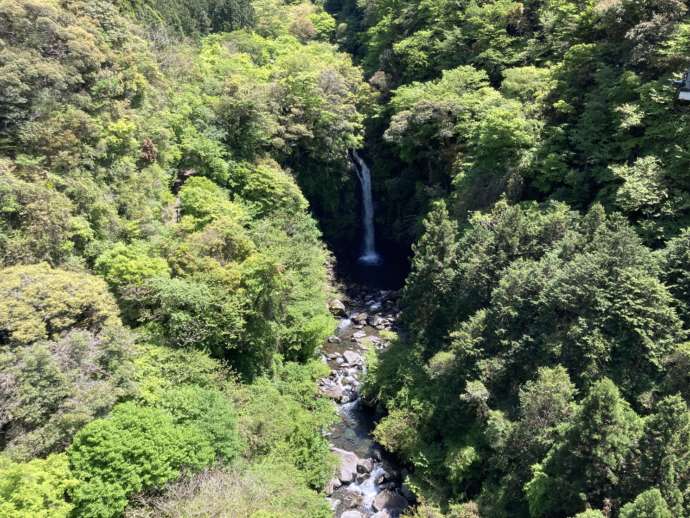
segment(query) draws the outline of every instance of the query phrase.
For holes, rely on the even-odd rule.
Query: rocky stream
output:
[[[329,338],[323,348],[322,357],[331,369],[329,376],[318,381],[322,393],[336,402],[341,419],[328,434],[332,450],[339,458],[339,465],[335,477],[329,482],[326,491],[336,518],[397,518],[415,497],[402,484],[406,472],[398,468],[381,446],[375,443],[372,433],[376,420],[376,410],[368,406],[359,393],[361,378],[366,369],[365,356],[366,351],[373,348],[380,350],[389,346],[385,331],[395,330],[398,316],[397,292],[389,290],[374,290],[353,286],[344,300],[336,300],[331,303],[331,310],[340,320],[335,334]]]

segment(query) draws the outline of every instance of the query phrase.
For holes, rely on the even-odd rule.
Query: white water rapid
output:
[[[372,185],[370,169],[356,151],[352,149],[352,156],[354,157],[355,167],[361,185],[362,195],[363,213],[362,215],[364,232],[362,254],[359,258],[359,261],[364,264],[375,265],[381,263],[381,256],[376,252],[375,240],[374,217],[374,210],[372,192]]]

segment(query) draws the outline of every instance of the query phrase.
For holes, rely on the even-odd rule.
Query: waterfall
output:
[[[355,167],[361,185],[363,210],[362,213],[362,219],[364,231],[362,253],[359,259],[361,263],[372,265],[380,263],[381,259],[376,250],[375,243],[374,214],[374,210],[372,194],[372,186],[370,169],[354,149],[351,154],[354,157]]]

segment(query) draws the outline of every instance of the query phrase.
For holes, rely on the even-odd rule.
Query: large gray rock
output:
[[[372,312],[374,312],[378,311],[382,309],[382,303],[383,302],[374,300],[368,303],[368,310]]]
[[[348,350],[343,353],[343,356],[346,362],[351,365],[357,365],[362,363],[363,361],[361,355],[353,351]]]
[[[361,512],[354,510],[349,510],[341,514],[341,518],[365,518],[363,514]]]
[[[359,472],[362,473],[369,473],[372,471],[373,467],[373,461],[370,457],[366,459],[361,459],[357,467]]]
[[[400,495],[390,490],[387,489],[381,492],[374,498],[373,506],[376,511],[381,511],[385,509],[402,509],[407,507],[408,503],[406,499]]]
[[[399,514],[396,509],[393,514],[388,510],[384,509],[384,510],[376,512],[375,514],[370,517],[372,518],[393,518]]]
[[[342,386],[338,384],[331,383],[325,384],[320,387],[321,392],[327,397],[332,399],[336,401],[341,401],[343,394],[344,390]]]
[[[384,319],[377,315],[372,315],[368,317],[367,322],[369,325],[375,327],[380,325],[384,323]]]
[[[337,489],[342,486],[342,483],[338,478],[334,477],[327,483],[325,488],[325,492],[327,496],[331,496],[335,491]]]
[[[330,312],[336,316],[342,317],[346,317],[347,315],[346,307],[343,302],[337,299],[330,302],[329,306]]]
[[[365,325],[367,321],[368,316],[367,313],[362,312],[357,314],[352,317],[352,320],[356,323],[360,325]]]
[[[403,483],[400,488],[400,492],[407,500],[411,502],[415,502],[416,500],[416,495],[411,491],[407,485]]]
[[[349,452],[338,448],[332,447],[331,450],[338,455],[340,461],[336,476],[344,483],[350,483],[355,479],[357,472],[357,467],[359,460],[358,456],[352,452]]]
[[[362,493],[355,491],[347,491],[343,496],[342,502],[348,509],[352,509],[360,506],[363,500],[363,496]]]

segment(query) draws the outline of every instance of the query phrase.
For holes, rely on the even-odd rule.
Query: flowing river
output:
[[[351,283],[344,299],[331,302],[331,311],[340,318],[336,331],[322,347],[322,358],[331,368],[329,376],[319,381],[320,392],[337,402],[340,420],[328,433],[332,450],[340,460],[336,475],[328,484],[326,491],[336,518],[397,518],[414,498],[402,483],[406,473],[400,471],[372,437],[376,419],[375,411],[360,397],[361,376],[366,372],[365,353],[370,350],[383,350],[389,346],[390,332],[395,330],[399,315],[397,291],[376,289],[372,287],[386,281],[386,269],[393,273],[397,270],[386,265],[376,248],[371,170],[354,149],[351,156],[361,186],[362,198],[362,249],[355,268],[350,273],[364,282],[364,286]]]
[[[329,439],[333,450],[339,458],[340,464],[335,476],[326,489],[336,518],[396,518],[413,497],[407,492],[402,483],[405,473],[400,471],[380,446],[376,444],[371,435],[376,419],[375,411],[367,406],[359,394],[362,373],[366,372],[365,355],[369,349],[384,349],[389,345],[385,331],[394,330],[399,313],[397,303],[397,291],[354,288],[345,301],[339,303],[335,310],[341,317],[336,333],[329,338],[323,349],[323,358],[331,369],[330,375],[319,382],[321,392],[336,402],[341,419],[330,432]]]

